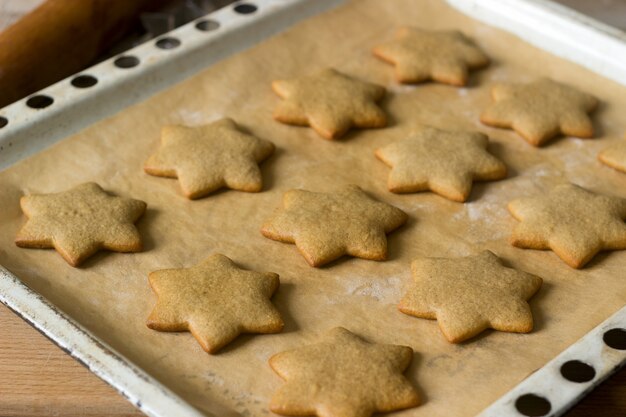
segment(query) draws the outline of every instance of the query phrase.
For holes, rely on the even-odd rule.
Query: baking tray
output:
[[[0,115],[9,122],[0,131],[0,168],[6,168],[99,120],[141,100],[298,21],[340,3],[336,1],[298,1],[274,0],[235,5],[219,11],[179,29],[165,36],[180,40],[180,46],[170,49],[162,49],[151,43],[141,46],[84,72],[98,80],[94,87],[83,89],[74,87],[75,78],[67,79],[35,95],[53,98],[53,104],[43,109],[33,109],[27,105],[46,103],[45,99],[31,97],[1,110]],[[3,268],[0,274],[0,300],[115,388],[148,415],[169,416],[203,415],[165,386],[176,381],[160,382],[81,326],[79,317],[69,316],[22,283],[17,276]],[[450,0],[451,4],[476,18],[513,32],[529,41],[623,84],[625,47],[622,33],[550,2],[522,0],[494,1],[472,1]],[[626,353],[619,348],[620,329],[626,328],[626,309],[622,308],[593,330],[523,381],[516,387],[483,411],[483,415],[519,415],[516,405],[525,394],[536,394],[550,403],[550,415],[559,415],[581,396],[624,363]],[[560,372],[563,363],[577,359],[593,367],[596,375],[589,381],[576,383],[567,381]],[[427,402],[432,404],[437,399],[427,400],[435,393],[426,391]],[[414,415],[421,415],[423,409],[417,408]]]

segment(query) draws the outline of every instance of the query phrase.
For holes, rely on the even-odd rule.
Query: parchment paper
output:
[[[266,415],[269,398],[282,382],[267,365],[269,355],[315,341],[331,327],[342,325],[372,341],[410,345],[417,353],[407,374],[421,392],[425,405],[395,414],[399,416],[473,416],[626,303],[626,251],[598,255],[584,270],[572,270],[552,253],[513,248],[506,242],[515,221],[506,210],[506,203],[513,198],[544,192],[555,184],[570,181],[596,191],[626,197],[626,176],[600,164],[595,158],[600,149],[619,140],[625,129],[626,88],[532,47],[510,35],[466,18],[438,0],[356,1],[302,23],[252,49],[224,61],[146,101],[125,110],[0,173],[0,263],[95,334],[198,408],[221,416]],[[144,323],[155,301],[146,279],[150,270],[190,266],[216,251],[227,255],[246,268],[280,273],[281,285],[274,299],[286,322],[283,334],[240,337],[217,355],[206,355],[189,333],[171,334],[149,330]],[[445,341],[436,322],[402,315],[395,307],[410,280],[409,262],[419,256],[461,256],[490,248],[512,266],[544,277],[545,285],[530,302],[536,323],[533,333],[522,335],[488,331],[468,342],[456,346]],[[293,246],[262,238],[258,228],[280,203],[284,191],[297,187],[326,192],[346,183],[356,183],[377,198],[402,208],[411,216],[407,225],[389,236],[389,261],[381,262],[344,258],[320,270],[309,267]],[[111,192],[147,201],[149,211],[137,224],[146,242],[145,252],[137,254],[99,253],[78,270],[67,265],[54,250],[18,249],[12,240],[25,219],[19,207],[19,196],[32,192],[57,192],[86,181],[95,181]],[[229,115],[255,135],[275,142],[278,152],[262,165],[265,188],[259,195],[228,190],[194,202],[182,197],[176,181],[144,175],[141,165],[158,144],[160,127],[165,124],[199,125]],[[493,141],[489,149],[506,163],[511,172],[506,180],[475,185],[469,201],[462,205],[429,193],[395,195],[385,190],[389,169],[372,155],[376,148],[404,137],[414,122],[446,128],[470,128],[488,133]],[[383,106],[392,118],[386,129],[357,131],[338,142],[324,141],[308,128],[290,127],[272,121],[271,112],[278,99],[269,88],[271,80],[296,76],[329,66],[390,88]],[[528,81],[547,75],[599,96],[603,104],[595,116],[600,137],[593,140],[562,138],[541,149],[532,148],[513,132],[483,127],[477,120],[482,109],[490,102],[489,87],[493,81]],[[371,56],[371,46],[390,38],[396,26],[404,24],[436,29],[459,28],[475,39],[494,61],[488,69],[474,73],[467,89],[440,85],[398,86],[393,80],[392,68]]]

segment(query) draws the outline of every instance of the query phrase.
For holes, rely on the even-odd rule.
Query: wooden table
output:
[[[81,416],[122,417],[143,415],[110,387],[29,326],[0,303],[0,417],[44,416],[57,415],[68,417]],[[599,387],[568,413],[565,417],[608,416],[626,416],[626,369],[623,369]],[[626,28],[626,3],[621,0],[557,0],[617,27]]]

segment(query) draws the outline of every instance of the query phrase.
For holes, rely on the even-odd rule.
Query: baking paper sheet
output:
[[[373,342],[409,345],[417,352],[407,374],[425,399],[422,406],[394,414],[398,416],[473,416],[626,303],[626,251],[600,254],[583,270],[573,270],[552,253],[513,248],[506,241],[515,222],[505,208],[510,199],[547,192],[553,185],[569,181],[599,192],[626,197],[626,176],[600,164],[595,157],[602,148],[618,141],[625,130],[626,88],[534,48],[512,36],[469,19],[436,0],[355,1],[302,23],[282,34],[222,62],[148,100],[123,111],[0,173],[0,263],[96,335],[199,409],[222,416],[267,415],[268,400],[281,382],[266,363],[271,354],[314,342],[331,327],[343,326]],[[145,321],[156,300],[147,283],[147,273],[159,269],[191,266],[212,253],[224,253],[245,268],[280,273],[281,285],[273,300],[287,323],[282,334],[241,336],[215,356],[204,352],[189,333],[160,333],[146,328]],[[453,345],[444,340],[435,321],[414,318],[398,312],[396,305],[410,281],[410,261],[420,256],[465,256],[485,249],[493,250],[511,266],[542,276],[546,283],[531,302],[536,328],[530,335],[488,331],[465,343]],[[309,267],[294,246],[265,239],[259,232],[261,224],[281,202],[283,192],[295,188],[329,192],[346,183],[356,183],[378,199],[402,208],[411,216],[407,224],[389,236],[389,261],[380,262],[343,258],[319,270]],[[53,250],[17,249],[12,240],[25,220],[18,205],[21,194],[57,192],[87,181],[95,181],[113,193],[147,201],[149,210],[137,224],[146,242],[143,254],[99,253],[78,269],[72,268]],[[232,117],[251,133],[274,142],[278,151],[262,165],[265,190],[257,194],[223,190],[196,202],[183,198],[176,180],[153,177],[142,172],[143,161],[156,149],[162,124],[200,125],[225,116]],[[431,193],[395,195],[385,190],[389,168],[374,157],[374,149],[405,137],[416,122],[451,129],[474,129],[487,133],[493,141],[488,149],[506,163],[510,172],[506,180],[476,184],[467,204],[454,203]],[[279,99],[271,92],[270,81],[308,73],[329,66],[368,81],[388,86],[389,94],[382,104],[392,120],[388,129],[354,131],[338,142],[323,141],[310,129],[274,123],[270,114]],[[490,101],[489,84],[500,81],[527,82],[546,75],[596,95],[603,103],[594,115],[599,137],[590,141],[563,137],[538,150],[512,132],[482,126],[477,118]],[[392,67],[372,57],[371,47],[392,37],[395,27],[406,24],[435,29],[461,29],[475,40],[494,61],[488,69],[473,73],[468,88],[431,84],[404,87],[394,82]]]

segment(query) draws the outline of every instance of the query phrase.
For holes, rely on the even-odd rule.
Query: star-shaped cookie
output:
[[[102,249],[119,252],[138,252],[142,250],[142,242],[134,223],[142,216],[146,209],[146,204],[142,201],[108,195],[98,184],[90,182],[79,185],[67,191],[50,194],[34,194],[23,196],[20,201],[21,209],[29,219],[16,236],[15,241],[17,246],[25,248],[55,248],[68,263],[75,267],[97,251]]]
[[[261,273],[242,269],[236,266],[232,260],[222,254],[214,254],[192,268],[161,270],[150,273],[149,278],[150,285],[159,298],[147,321],[148,328],[163,331],[190,331],[206,352],[214,353],[237,337],[240,333],[276,333],[282,330],[283,322],[278,312],[269,300],[279,286],[279,276],[274,273]]]
[[[512,128],[523,137],[526,141],[535,146],[540,146],[550,139],[560,134],[584,138],[591,138],[594,134],[593,124],[588,114],[596,108],[598,104],[597,98],[579,91],[567,85],[545,78],[527,84],[498,84],[492,88],[492,98],[496,101],[483,112],[480,119],[482,123],[495,127]]]
[[[542,279],[531,274],[502,266],[498,257],[489,251],[484,251],[477,255],[459,258],[424,258],[416,260],[411,265],[414,282],[401,301],[398,307],[403,313],[418,317],[437,320],[441,330],[449,342],[458,343],[473,337],[488,328],[509,332],[530,332],[533,327],[533,319],[527,300],[542,286]]]
[[[297,79],[273,81],[272,88],[283,100],[276,107],[273,115],[274,119],[283,123],[311,127],[325,139],[334,140],[344,135],[351,127],[364,128],[375,128],[387,126],[387,119],[385,113],[375,104],[383,98],[385,91],[384,87],[352,78],[333,69],[325,69],[314,74],[301,77]]]
[[[626,141],[622,141],[603,150],[598,156],[599,160],[603,163],[615,169],[626,173]]]
[[[535,249],[551,249],[572,268],[581,268],[601,250],[613,250],[626,249],[626,199],[597,194],[572,184],[562,184],[543,195],[511,201],[508,205],[508,209],[515,218],[521,222],[516,225],[511,237],[511,243],[516,247]]]
[[[457,86],[464,86],[467,82],[469,70],[485,67],[489,64],[489,59],[481,50],[459,31],[437,31],[427,30],[410,27],[402,27],[397,30],[394,40],[375,47],[373,51],[375,55],[385,61],[395,65],[396,79],[402,83],[417,83],[430,80]]]
[[[200,198],[222,187],[249,192],[259,192],[262,188],[262,178],[258,163],[270,156],[274,150],[274,145],[270,142],[241,132],[232,119],[224,118],[209,124],[197,127],[173,126],[165,126],[162,130],[161,146],[146,162],[144,166],[145,172],[152,175],[178,179],[183,192],[190,199]]]
[[[367,417],[376,412],[389,412],[419,405],[420,399],[416,391],[402,373],[409,366],[414,352],[410,347],[396,345],[368,343],[342,327],[338,327],[333,329],[318,343],[279,353],[271,357],[269,361],[271,368],[286,382],[273,396],[270,405],[271,412],[286,415],[316,415],[320,417]]]
[[[447,131],[429,127],[421,127],[406,139],[386,146],[376,151],[375,155],[386,164],[392,168],[388,180],[388,190],[397,193],[410,193],[429,190],[455,201],[464,202],[470,194],[473,180],[497,180],[507,176],[506,166],[499,160],[487,152],[488,139],[486,135],[476,132]]]
[[[386,234],[403,225],[407,219],[407,215],[401,210],[391,205],[374,200],[357,186],[349,185],[334,193],[322,193],[296,189],[286,192],[283,198],[283,207],[263,225],[261,231],[264,236],[281,242],[294,243],[305,259],[312,267],[320,266],[347,254],[352,256],[374,260],[386,260],[387,244]]]

